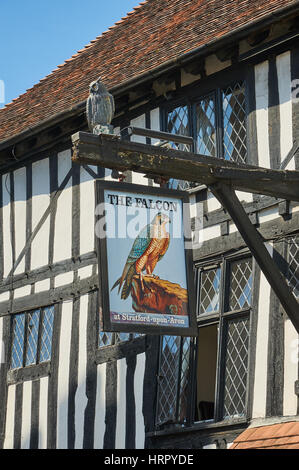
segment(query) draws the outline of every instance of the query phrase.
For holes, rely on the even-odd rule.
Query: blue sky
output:
[[[5,104],[10,102],[35,84],[67,59],[118,21],[139,4],[141,0],[23,0],[0,0],[0,84],[5,89],[4,98]],[[1,101],[1,89],[0,85],[0,100]],[[4,104],[0,102],[0,107]]]

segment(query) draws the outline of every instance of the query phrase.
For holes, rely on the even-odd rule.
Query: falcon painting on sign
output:
[[[100,302],[102,325],[103,331],[115,331],[136,332],[153,334],[196,335],[194,297],[192,289],[193,283],[191,279],[192,271],[191,250],[185,250],[184,221],[184,212],[185,193],[172,190],[106,182],[97,182],[97,210],[96,235],[98,239],[100,284]]]

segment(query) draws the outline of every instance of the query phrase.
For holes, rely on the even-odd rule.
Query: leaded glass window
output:
[[[27,340],[26,355],[25,366],[35,364],[37,360],[37,350],[38,342],[39,330],[40,310],[35,311],[27,314]]]
[[[201,272],[201,280],[200,297],[199,314],[205,313],[218,312],[219,310],[220,279],[221,275],[221,269],[217,267],[212,269],[205,270]]]
[[[167,124],[167,132],[173,134],[177,134],[187,136],[191,136],[190,117],[189,110],[188,106],[179,106],[172,110],[168,113]],[[171,178],[169,181],[168,186],[173,189],[184,190],[190,188],[190,183],[183,180],[179,180]],[[173,144],[173,148],[185,151],[190,151],[190,146],[185,144]]]
[[[229,311],[238,310],[249,308],[251,304],[252,282],[252,259],[246,259],[244,260],[238,261],[231,263],[230,289],[229,300]]]
[[[161,340],[160,362],[158,378],[158,396],[157,419],[157,424],[163,424],[180,421],[181,422],[185,421],[188,402],[189,364],[190,360],[190,338],[186,338],[175,336],[164,336]]]
[[[24,349],[24,343],[25,321],[25,314],[17,314],[19,315],[14,315],[13,320],[13,341],[12,346],[11,367],[12,369],[19,368],[23,367]]]
[[[216,123],[215,104],[215,100],[213,96],[209,96],[200,100],[196,105],[196,128],[197,132],[196,136],[197,140],[197,153],[204,155],[216,157]]]
[[[13,369],[20,368],[52,360],[51,359],[52,349],[52,342],[54,318],[54,306],[50,306],[23,313],[17,314],[12,317],[12,343],[10,368]]]
[[[245,163],[247,158],[246,139],[246,117],[245,94],[245,87],[243,82],[239,82],[222,91],[223,121],[223,135],[224,159],[234,161],[238,163]]]
[[[41,345],[39,362],[45,362],[51,360],[52,348],[52,338],[53,334],[54,316],[54,305],[43,310],[42,326],[41,339]]]
[[[227,418],[240,417],[244,416],[246,409],[247,381],[248,363],[249,338],[249,317],[232,319],[226,322],[226,353],[225,364],[224,393],[223,418]]]
[[[190,134],[190,124],[188,106],[179,106],[174,109],[168,114],[167,132],[174,134],[189,136]],[[185,144],[178,144],[178,149],[185,150]]]
[[[299,235],[295,236],[287,239],[288,253],[288,274],[287,276],[289,284],[293,290],[294,295],[299,298]]]
[[[246,117],[246,85],[244,81],[240,80],[231,84],[224,88],[219,88],[212,90],[209,94],[188,99],[189,103],[183,103],[167,110],[165,119],[164,130],[170,133],[185,135],[193,137],[194,141],[193,150],[187,145],[182,144],[178,145],[173,144],[174,148],[186,151],[191,150],[202,155],[221,158],[243,164],[247,162],[247,140]],[[176,180],[169,180],[170,187],[183,189],[194,186],[193,182],[184,182]]]
[[[190,423],[198,421],[215,421],[245,417],[247,409],[247,397],[249,354],[250,318],[253,290],[252,257],[239,258],[222,258],[209,265],[203,265],[198,268],[197,283],[197,308],[199,333],[197,339],[168,336],[161,337],[160,359],[158,377],[157,418],[156,422],[158,426],[174,423]]]
[[[140,334],[124,333],[115,333],[99,331],[98,342],[98,347],[100,348],[114,345],[132,340],[135,338],[140,336]]]

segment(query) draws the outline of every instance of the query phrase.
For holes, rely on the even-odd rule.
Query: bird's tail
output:
[[[112,288],[111,287],[111,291],[120,284],[121,284],[122,277],[120,277],[114,284]]]
[[[126,300],[129,295],[131,290],[132,280],[133,277],[135,273],[135,269],[134,265],[131,265],[126,276],[123,287],[121,293],[121,299]]]

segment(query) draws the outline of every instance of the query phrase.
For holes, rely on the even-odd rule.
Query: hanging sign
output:
[[[99,263],[101,327],[102,331],[129,332],[191,336],[197,336],[192,258],[192,245],[190,235],[189,201],[186,193],[167,189],[122,183],[97,181],[97,199],[95,232],[98,242],[98,257]]]

